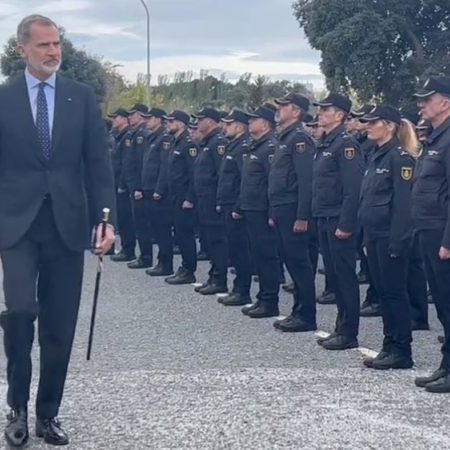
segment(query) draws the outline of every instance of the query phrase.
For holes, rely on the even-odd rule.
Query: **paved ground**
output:
[[[228,309],[218,304],[215,298],[206,298],[194,293],[192,288],[169,287],[162,280],[151,279],[141,271],[131,271],[121,264],[107,263],[104,275],[93,359],[89,364],[84,360],[96,262],[90,257],[87,264],[84,293],[77,335],[61,418],[71,438],[70,450],[215,449],[384,449],[450,449],[449,406],[450,397],[428,394],[414,387],[413,378],[438,365],[439,351],[436,339],[440,329],[432,307],[432,332],[416,332],[414,346],[416,366],[414,370],[386,373],[378,373],[363,368],[361,352],[355,350],[330,354],[316,345],[314,333],[287,335],[273,330],[271,319],[251,320],[242,315],[238,309]],[[381,339],[379,319],[362,319],[360,345],[377,350]],[[325,331],[331,330],[335,315],[335,306],[319,306],[319,328]],[[4,359],[3,354],[0,360],[0,398],[5,398]],[[288,314],[291,302],[290,295],[282,294],[282,313]],[[34,437],[28,447],[38,450],[47,448]],[[206,274],[207,263],[200,263],[200,274]],[[318,290],[323,288],[323,277],[318,276]]]

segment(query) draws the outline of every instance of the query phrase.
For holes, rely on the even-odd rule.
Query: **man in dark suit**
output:
[[[30,355],[34,337],[34,321],[39,316],[40,376],[36,407],[36,434],[50,444],[63,445],[69,441],[57,418],[67,372],[78,313],[82,283],[84,250],[89,246],[90,231],[94,225],[88,211],[95,211],[95,223],[101,223],[102,208],[114,209],[114,187],[110,160],[107,151],[105,132],[92,90],[86,86],[56,75],[61,61],[60,35],[57,27],[49,18],[35,15],[24,18],[18,28],[18,51],[27,64],[26,72],[0,88],[0,104],[9,106],[0,110],[0,252],[3,268],[6,310],[0,314],[0,324],[4,331],[4,346],[7,359],[8,403],[11,408],[5,432],[6,441],[13,447],[22,447],[28,441],[27,408],[30,393],[31,369]],[[103,238],[99,226],[96,235],[96,253],[105,254],[114,243],[114,227],[109,225]]]

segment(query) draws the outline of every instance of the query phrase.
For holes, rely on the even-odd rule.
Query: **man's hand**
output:
[[[232,217],[234,220],[238,220],[242,219],[242,215],[241,215],[236,212],[232,212]]]
[[[273,227],[272,228],[276,226],[275,221],[273,218],[269,218],[268,221],[268,222],[269,227]]]
[[[127,193],[127,190],[122,188],[118,188],[117,193],[120,195]]]
[[[442,260],[450,260],[450,249],[448,249],[444,247],[440,247],[439,254],[439,258]]]
[[[352,234],[352,233],[345,232],[341,230],[338,228],[335,233],[335,235],[338,239],[342,240],[346,240],[350,238]]]
[[[308,221],[302,220],[296,220],[294,224],[293,231],[293,232],[297,234],[306,233],[308,230]]]
[[[182,209],[189,210],[193,209],[194,208],[194,204],[186,200],[185,200],[182,205]]]
[[[105,256],[112,247],[115,241],[115,231],[113,226],[109,224],[106,226],[105,235],[106,236],[102,237],[102,233],[103,223],[97,226],[96,234],[95,247],[95,254],[101,256]]]
[[[143,199],[143,195],[142,191],[135,191],[134,194],[134,199],[138,201],[139,200]]]
[[[153,199],[156,201],[158,201],[162,199],[162,196],[159,194],[155,192],[153,195]]]

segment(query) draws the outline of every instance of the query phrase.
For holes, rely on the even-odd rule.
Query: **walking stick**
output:
[[[89,337],[88,344],[87,355],[86,357],[87,361],[90,361],[93,341],[94,332],[96,316],[98,300],[100,284],[103,266],[103,256],[99,254],[98,258],[97,271],[94,292],[93,304],[91,317]],[[106,228],[109,220],[110,210],[106,207],[103,211],[103,217],[101,227],[101,235],[104,239],[106,232]]]

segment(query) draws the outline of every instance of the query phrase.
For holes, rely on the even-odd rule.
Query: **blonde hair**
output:
[[[400,142],[403,149],[409,153],[413,158],[418,158],[420,151],[422,147],[418,138],[415,127],[409,120],[402,118],[401,123],[397,128],[396,135]]]

